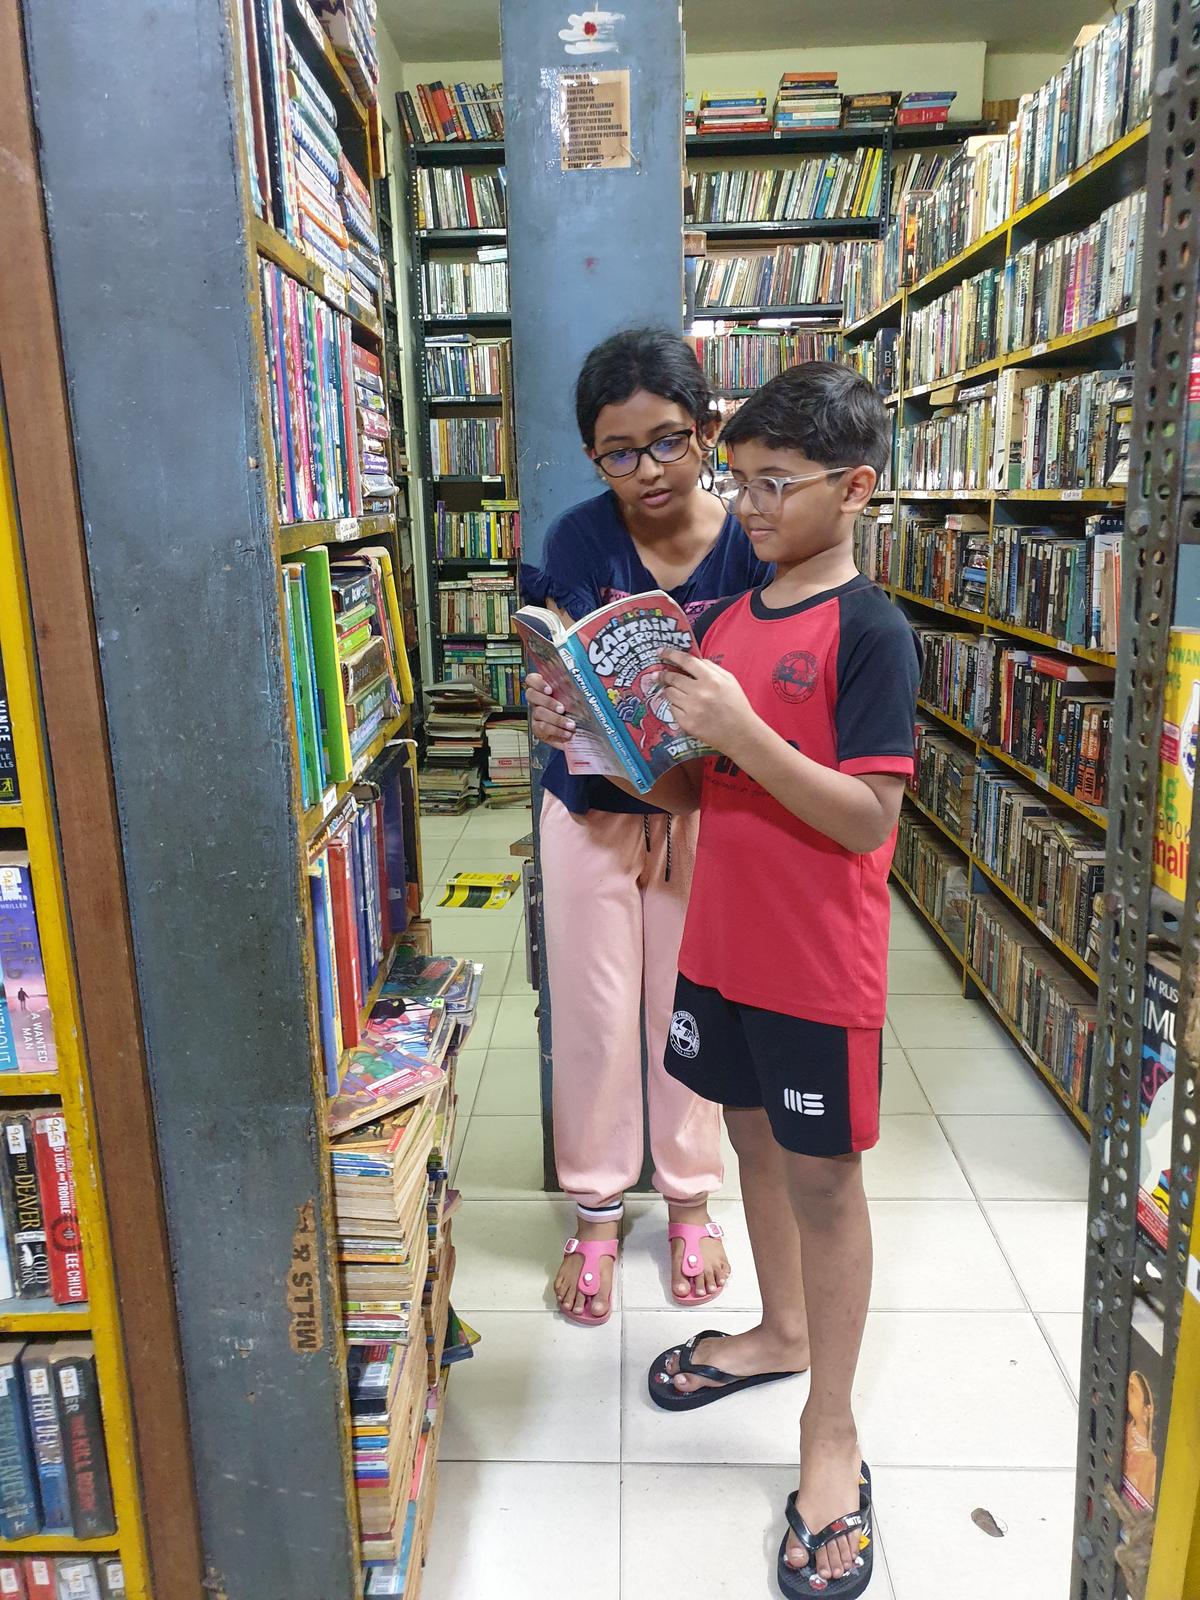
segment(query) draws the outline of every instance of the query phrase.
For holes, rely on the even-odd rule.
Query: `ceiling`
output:
[[[843,45],[985,40],[994,49],[1011,52],[1066,51],[1079,27],[1106,14],[1103,0],[993,0],[931,0],[840,0],[836,7],[812,0],[742,0],[735,6],[728,0],[684,0],[684,20],[690,52]],[[379,16],[386,24],[403,61],[444,61],[499,57],[499,0],[379,0]],[[564,21],[572,5],[563,0]]]

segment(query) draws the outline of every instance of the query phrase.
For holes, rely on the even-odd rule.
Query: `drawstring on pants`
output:
[[[666,850],[665,881],[670,883],[672,870],[672,829],[673,817],[668,813],[666,820]],[[649,819],[648,814],[643,813],[643,828],[646,853],[650,853],[652,849]]]

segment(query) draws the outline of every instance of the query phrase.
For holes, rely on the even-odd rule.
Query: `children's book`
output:
[[[709,754],[706,745],[679,731],[663,686],[662,652],[667,648],[693,654],[694,640],[691,622],[680,606],[666,592],[656,591],[614,601],[569,626],[551,610],[523,607],[513,618],[533,668],[545,678],[577,727],[565,753],[571,774],[626,778],[643,794],[678,764]]]

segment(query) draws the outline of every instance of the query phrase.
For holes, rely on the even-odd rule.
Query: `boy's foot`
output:
[[[818,1433],[802,1423],[800,1487],[793,1502],[810,1529],[819,1532],[836,1519],[859,1510],[862,1457],[854,1428]],[[819,1594],[824,1586],[855,1571],[859,1560],[858,1534],[843,1534],[818,1550],[814,1574],[808,1577],[813,1594]],[[801,1574],[810,1563],[809,1553],[789,1529],[785,1559],[790,1570]]]
[[[803,1372],[808,1368],[810,1359],[807,1337],[789,1341],[767,1332],[760,1326],[745,1333],[717,1339],[702,1339],[691,1357],[694,1364],[714,1366],[738,1378],[776,1372]],[[667,1358],[667,1371],[671,1373],[677,1393],[690,1393],[705,1387],[723,1387],[720,1383],[697,1376],[679,1373],[678,1355],[673,1354]]]
[[[705,1236],[698,1241],[697,1253],[701,1256],[702,1273],[689,1277],[684,1271],[685,1240],[678,1238],[670,1241],[672,1261],[672,1293],[677,1300],[689,1299],[693,1293],[700,1298],[714,1297],[724,1286],[731,1274],[732,1269],[720,1237]],[[668,1202],[669,1222],[706,1228],[711,1221],[706,1203],[695,1205],[680,1205]]]
[[[575,1252],[565,1255],[554,1283],[555,1298],[563,1313],[580,1316],[589,1309],[592,1317],[598,1319],[607,1315],[611,1306],[615,1260],[603,1257],[596,1265],[597,1286],[590,1292],[590,1308],[587,1303],[589,1296],[580,1290],[580,1279],[586,1265],[582,1252]],[[575,1237],[582,1243],[593,1241],[610,1241],[619,1239],[620,1223],[588,1221],[577,1216]]]

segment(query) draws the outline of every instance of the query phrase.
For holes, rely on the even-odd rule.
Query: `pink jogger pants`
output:
[[[717,1189],[723,1179],[719,1107],[697,1097],[667,1074],[663,1064],[677,973],[677,959],[695,854],[696,816],[673,819],[668,880],[667,817],[593,811],[576,817],[552,794],[544,794],[540,840],[548,973],[551,987],[554,1139],[559,1182],[576,1203],[596,1207],[621,1196],[640,1177],[643,1155],[641,1012],[644,998],[648,1071],[647,1109],[655,1188],[669,1200],[689,1201]]]

